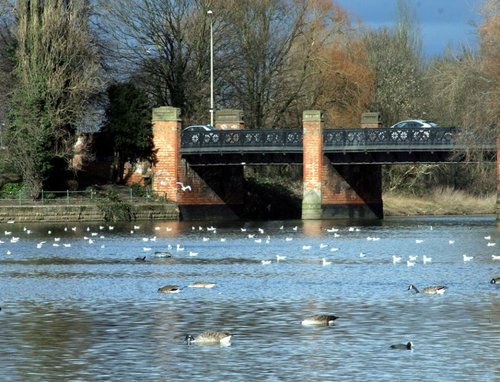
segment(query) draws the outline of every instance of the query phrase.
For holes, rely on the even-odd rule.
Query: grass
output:
[[[446,188],[436,188],[430,192],[427,197],[386,193],[383,194],[384,210],[384,216],[403,216],[426,215],[472,215],[495,214],[496,210],[497,196],[493,194],[483,197],[472,196],[464,192]]]

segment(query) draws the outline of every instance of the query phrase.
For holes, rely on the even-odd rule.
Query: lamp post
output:
[[[214,125],[214,92],[213,67],[213,20],[212,16],[213,12],[210,10],[206,11],[210,18],[210,121],[212,128]]]

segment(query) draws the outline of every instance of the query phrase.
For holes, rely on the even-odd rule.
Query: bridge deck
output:
[[[341,164],[372,163],[388,164],[393,163],[416,163],[458,162],[463,159],[457,154],[464,149],[455,143],[456,137],[459,133],[458,129],[451,127],[449,128],[415,129],[368,128],[334,129],[324,129],[323,134],[323,152],[335,163]],[[303,140],[303,129],[274,129],[272,130],[223,130],[204,132],[183,132],[181,139],[181,155],[193,165],[282,164],[302,164]],[[493,143],[488,150],[497,152]]]

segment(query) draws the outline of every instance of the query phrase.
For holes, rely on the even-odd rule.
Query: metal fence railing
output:
[[[118,192],[103,190],[98,190],[90,189],[82,191],[47,191],[45,190],[41,192],[39,198],[35,199],[31,198],[22,191],[20,191],[15,194],[8,194],[0,195],[0,205],[33,205],[48,204],[61,205],[96,204],[100,202],[111,201],[135,202],[146,201],[151,201],[164,202],[167,200],[165,192],[159,192],[148,190],[138,190],[131,188],[127,190],[121,190]]]

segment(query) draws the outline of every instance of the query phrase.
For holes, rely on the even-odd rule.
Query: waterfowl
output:
[[[202,281],[196,281],[188,286],[188,287],[193,288],[211,288],[215,286],[216,285],[214,282]]]
[[[412,350],[413,348],[413,344],[411,341],[405,344],[395,344],[390,346],[391,349],[397,349],[408,350]]]
[[[144,257],[139,257],[135,258],[135,261],[140,262],[145,262],[146,260],[146,256],[142,256]]]
[[[218,344],[227,346],[230,345],[230,341],[232,336],[232,334],[226,331],[205,331],[197,336],[189,335],[191,334],[186,335],[185,340],[188,345],[193,343],[200,344],[214,345]]]
[[[491,284],[495,284],[500,283],[500,277],[494,277],[496,278],[492,278],[490,282]]]
[[[444,294],[444,293],[447,288],[446,286],[430,286],[423,288],[422,291],[425,294],[440,294],[440,295]],[[421,293],[420,292],[413,284],[408,285],[408,290],[413,290],[417,293]]]
[[[179,293],[181,289],[179,286],[175,285],[166,285],[164,286],[159,288],[158,291],[160,293]]]
[[[172,257],[172,254],[170,252],[166,251],[157,251],[154,253],[155,257],[163,257],[167,258]]]
[[[338,317],[334,315],[315,315],[307,317],[300,323],[305,326],[317,325],[328,326],[333,325],[333,321],[335,321]]]

